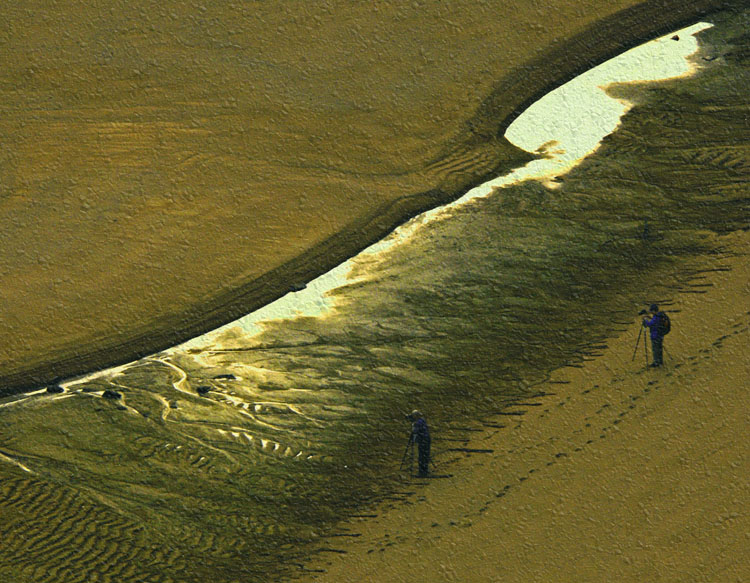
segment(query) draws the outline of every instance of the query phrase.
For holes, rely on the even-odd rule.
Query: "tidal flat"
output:
[[[700,273],[724,253],[719,235],[749,226],[750,206],[747,191],[750,128],[746,117],[750,71],[747,10],[712,15],[713,28],[700,33],[699,71],[693,78],[613,87],[608,91],[637,103],[596,152],[551,187],[532,182],[502,189],[420,229],[419,236],[356,265],[351,283],[333,292],[335,308],[323,317],[265,323],[263,333],[250,339],[229,330],[214,346],[154,354],[135,365],[67,388],[67,392],[3,403],[0,416],[2,552],[0,573],[13,582],[260,581],[299,574],[311,553],[335,552],[338,520],[349,515],[376,512],[378,504],[409,496],[414,488],[398,468],[409,429],[402,415],[416,406],[430,415],[437,467],[448,473],[463,439],[511,404],[549,398],[534,388],[555,369],[592,359],[615,331],[632,325],[642,306],[655,300],[669,310],[671,297],[679,288],[700,292]],[[120,392],[121,399],[102,399],[105,389]]]
[[[339,264],[421,211],[457,198],[468,188],[530,159],[502,137],[503,130],[526,106],[557,85],[622,50],[725,4],[725,0],[635,0],[462,1],[360,4],[339,0],[322,4],[262,2],[197,5],[171,0],[156,5],[143,0],[103,7],[93,1],[62,7],[40,0],[0,8],[0,225],[0,294],[4,308],[0,331],[14,340],[0,346],[0,392],[25,390],[151,354],[238,318]]]

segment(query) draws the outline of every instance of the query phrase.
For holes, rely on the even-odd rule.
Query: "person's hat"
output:
[[[413,410],[410,416],[415,419],[423,418],[422,417],[422,413],[418,410],[414,409],[416,410]]]
[[[658,305],[656,304],[651,304],[649,310],[654,313],[658,312]]]

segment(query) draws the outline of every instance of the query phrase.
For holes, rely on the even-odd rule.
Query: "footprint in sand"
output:
[[[502,491],[495,494],[496,498],[500,498],[506,495],[506,494],[511,487],[510,485],[505,485]]]

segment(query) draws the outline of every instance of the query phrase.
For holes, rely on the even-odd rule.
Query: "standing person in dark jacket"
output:
[[[410,443],[417,444],[418,450],[418,475],[421,477],[427,476],[429,472],[430,453],[431,441],[428,426],[424,417],[418,410],[414,410],[409,417],[412,422],[412,430],[410,438]]]
[[[649,328],[652,347],[653,361],[650,367],[659,367],[663,365],[663,352],[664,320],[666,316],[664,313],[659,311],[658,305],[652,304],[649,309],[651,317],[643,317],[643,326]]]

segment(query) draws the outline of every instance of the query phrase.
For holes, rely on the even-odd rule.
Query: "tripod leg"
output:
[[[645,366],[648,367],[648,339],[644,337],[644,348],[645,362]]]
[[[634,361],[636,356],[637,351],[643,331],[643,326],[641,326],[640,329],[636,344],[634,350],[633,356],[631,360],[632,361]]]
[[[403,455],[399,469],[403,470],[408,456],[410,448],[414,445],[410,439],[407,444],[406,448]]]

